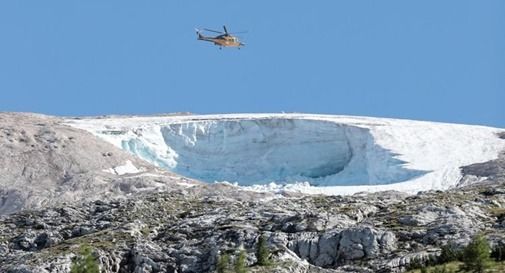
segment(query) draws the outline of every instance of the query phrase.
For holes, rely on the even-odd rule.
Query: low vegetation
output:
[[[262,266],[268,266],[272,265],[272,262],[270,258],[270,251],[269,251],[265,235],[261,235],[258,240],[257,250],[256,254],[257,256],[257,265]]]
[[[218,261],[216,267],[216,269],[217,273],[224,273],[228,272],[229,269],[230,257],[228,254],[223,254],[218,257]]]
[[[70,273],[99,273],[99,267],[98,263],[96,259],[93,255],[91,247],[87,245],[83,245],[85,246],[82,246],[79,253],[73,261],[72,264]]]
[[[247,271],[246,254],[245,250],[240,250],[238,257],[236,259],[234,266],[235,273],[246,273]]]
[[[481,234],[477,234],[466,247],[462,249],[458,249],[454,244],[450,243],[442,247],[440,256],[436,259],[431,259],[422,262],[418,261],[414,261],[411,265],[409,273],[454,273],[458,272],[467,273],[505,272],[505,246],[501,245],[495,246],[492,250],[486,238]]]
[[[248,268],[247,261],[247,255],[246,250],[242,249],[238,251],[238,255],[234,257],[230,257],[230,255],[226,253],[219,255],[216,266],[216,272],[219,273],[246,273]],[[274,264],[271,258],[271,253],[269,248],[267,242],[265,235],[259,235],[258,242],[256,248],[256,254],[257,262],[255,267],[270,267]],[[233,266],[231,264],[231,260],[233,260]],[[230,270],[232,266],[234,270]],[[234,252],[237,253],[237,251]]]

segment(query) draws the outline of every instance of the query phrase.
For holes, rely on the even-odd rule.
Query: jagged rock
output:
[[[37,249],[41,249],[57,245],[57,244],[63,240],[62,236],[58,234],[60,233],[54,232],[44,232],[39,234],[37,234],[39,235],[35,238],[34,243],[35,244]]]
[[[92,233],[96,231],[92,226],[84,225],[80,225],[82,226],[77,226],[73,228],[72,232],[72,236],[75,237],[81,236]]]
[[[380,237],[377,236],[377,231],[369,227],[358,227],[344,230],[340,235],[339,248],[337,254],[344,259],[349,260],[361,259],[365,257],[370,258],[374,258],[378,254],[379,250],[379,242]]]
[[[401,268],[407,266],[413,262],[414,261],[426,261],[430,259],[430,257],[438,255],[438,253],[432,253],[425,251],[421,251],[423,252],[417,252],[406,254],[402,256],[392,259],[387,265],[389,269]]]
[[[347,228],[356,224],[356,221],[351,219],[350,217],[344,214],[339,214],[335,215],[329,215],[328,218],[326,226],[327,229],[342,229]]]
[[[389,253],[395,251],[397,248],[397,241],[396,237],[393,232],[389,231],[387,231],[383,233],[379,241],[379,243],[382,253]]]
[[[36,234],[32,231],[28,231],[22,234],[17,237],[12,241],[13,249],[30,250],[31,250],[36,247],[34,243],[35,237],[36,239]]]
[[[9,248],[7,244],[5,243],[0,243],[0,256],[8,254],[9,250]]]
[[[160,257],[161,251],[159,247],[145,244],[140,244],[134,246],[130,252],[131,260],[132,265],[134,273],[147,273],[156,272],[160,271],[161,265],[154,261],[153,259],[160,261],[164,259],[162,258],[169,259],[166,257]],[[157,258],[150,258],[153,254]]]
[[[324,234],[319,238],[318,247],[319,251],[317,257],[312,259],[313,263],[317,266],[325,267],[333,265],[336,261],[338,257],[337,256],[338,244],[341,236],[337,233],[330,232]]]
[[[296,251],[302,259],[310,260],[314,260],[315,259],[317,254],[318,254],[318,248],[319,238],[318,234],[314,233],[310,233],[304,232],[298,234],[297,244],[297,248]]]
[[[51,272],[41,268],[35,268],[24,265],[19,265],[21,266],[16,266],[8,270],[7,273],[49,273]]]
[[[411,196],[391,192],[339,197],[309,196],[279,197],[240,190],[229,186],[217,185],[194,186],[180,190],[132,195],[127,199],[67,204],[40,210],[25,211],[0,217],[0,272],[20,272],[69,273],[72,258],[79,253],[80,245],[91,245],[104,273],[159,272],[210,272],[214,270],[219,253],[228,253],[234,260],[241,248],[247,250],[247,263],[252,266],[257,260],[255,253],[258,236],[265,235],[276,265],[266,271],[260,267],[252,267],[250,272],[318,272],[322,273],[353,272],[402,272],[412,261],[438,255],[440,246],[448,242],[463,246],[475,234],[484,229],[493,245],[501,243],[505,220],[492,213],[505,201],[501,191],[505,190],[505,180],[489,180],[478,184],[442,192],[431,191]]]
[[[399,218],[399,222],[402,224],[412,226],[425,226],[434,221],[438,218],[441,211],[441,209],[437,207],[433,206],[422,207],[416,214],[406,215]]]

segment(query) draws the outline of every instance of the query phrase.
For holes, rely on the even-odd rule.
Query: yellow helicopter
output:
[[[221,50],[223,46],[224,47],[236,47],[239,49],[244,46],[246,45],[240,41],[237,37],[231,34],[244,33],[246,32],[241,32],[229,33],[227,30],[226,26],[223,26],[224,32],[208,29],[202,29],[205,31],[217,33],[221,34],[220,35],[213,37],[209,36],[205,36],[203,35],[201,30],[195,28],[198,38],[196,39],[204,41],[213,42],[216,46],[217,44]]]

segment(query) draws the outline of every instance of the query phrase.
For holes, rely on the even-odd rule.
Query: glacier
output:
[[[281,189],[297,190],[310,193],[347,194],[360,191],[399,190],[413,193],[421,190],[446,189],[455,186],[461,177],[460,166],[494,159],[505,146],[505,141],[495,135],[503,129],[477,126],[379,118],[299,114],[229,114],[224,115],[137,117],[115,117],[68,119],[68,124],[91,132],[97,136],[154,164],[178,174],[206,182],[230,182],[256,190]]]

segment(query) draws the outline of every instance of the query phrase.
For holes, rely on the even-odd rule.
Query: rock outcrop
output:
[[[179,187],[179,183],[197,183],[191,180],[181,177],[155,167],[108,143],[83,130],[77,129],[63,124],[63,120],[59,118],[34,114],[12,113],[0,113],[0,181],[0,215],[11,213],[24,209],[31,209],[65,202],[88,201],[109,197],[119,197],[138,192],[157,189],[166,190]]]
[[[342,197],[332,196],[272,197],[271,195],[244,191],[234,187],[220,184],[197,186],[160,193],[143,193],[124,199],[91,202],[80,205],[65,205],[39,210],[27,210],[0,218],[0,272],[67,272],[73,257],[79,253],[79,246],[88,245],[92,247],[104,272],[209,272],[214,270],[219,255],[229,254],[234,258],[240,249],[246,250],[251,272],[269,272],[274,269],[255,266],[257,241],[260,235],[266,236],[277,272],[400,272],[413,261],[425,260],[437,256],[442,245],[450,243],[463,246],[478,232],[485,231],[492,244],[505,243],[503,215],[496,215],[505,205],[505,181],[487,181],[482,183],[445,192],[426,192],[411,196],[390,192]]]

